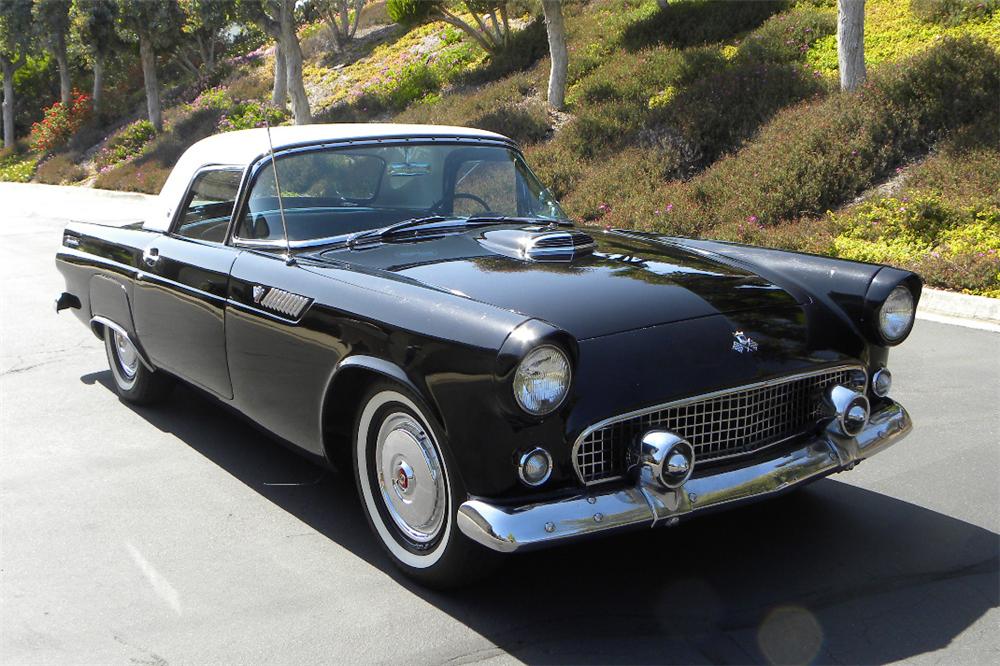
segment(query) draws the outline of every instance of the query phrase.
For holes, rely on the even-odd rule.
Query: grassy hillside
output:
[[[531,163],[576,218],[592,223],[787,247],[869,261],[886,262],[917,270],[933,285],[1000,297],[1000,0],[867,0],[865,39],[870,81],[856,94],[838,92],[834,0],[735,2],[676,0],[662,11],[653,0],[596,0],[565,5],[570,55],[568,106],[564,113],[550,112],[544,100],[548,69],[544,26],[530,13],[518,18],[514,45],[490,59],[456,29],[439,22],[408,29],[390,24],[378,3],[365,10],[359,39],[340,57],[330,54],[323,25],[306,26],[301,33],[307,90],[317,121],[397,121],[470,125],[502,132],[521,142]],[[116,189],[156,191],[179,154],[194,141],[214,132],[288,120],[287,112],[268,106],[272,56],[264,49],[235,60],[226,81],[166,110],[167,131],[157,136],[143,120],[121,126],[95,149],[51,155],[35,168],[38,155],[0,153],[0,179],[83,182]]]

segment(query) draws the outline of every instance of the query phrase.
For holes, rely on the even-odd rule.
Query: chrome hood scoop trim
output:
[[[477,240],[484,248],[501,255],[525,261],[545,261],[568,262],[578,257],[592,254],[596,246],[594,238],[585,232],[575,229],[557,229],[547,226],[527,226],[513,229],[508,228],[485,231]]]

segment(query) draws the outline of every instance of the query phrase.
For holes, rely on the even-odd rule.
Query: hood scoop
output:
[[[591,254],[596,246],[593,236],[575,229],[554,228],[550,226],[531,226],[514,229],[498,229],[484,232],[479,239],[480,244],[493,252],[516,259],[531,261],[569,262],[578,257]]]

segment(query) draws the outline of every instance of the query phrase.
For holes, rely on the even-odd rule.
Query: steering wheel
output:
[[[483,207],[483,212],[488,212],[491,210],[490,205],[481,198],[473,194],[467,193],[455,193],[452,198],[452,203],[459,199],[468,199],[473,201]]]

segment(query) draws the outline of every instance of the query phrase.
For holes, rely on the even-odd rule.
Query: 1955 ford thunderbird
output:
[[[229,404],[281,440],[323,463],[352,471],[373,532],[397,566],[424,583],[445,586],[479,573],[506,554],[628,528],[675,525],[706,510],[761,499],[854,466],[904,437],[912,429],[909,415],[889,397],[888,350],[909,336],[922,284],[917,275],[893,268],[735,244],[575,226],[529,169],[514,142],[502,136],[468,128],[369,124],[284,127],[227,133],[199,141],[180,158],[145,221],[121,227],[71,222],[56,260],[67,286],[55,309],[70,309],[103,340],[117,392],[126,402],[153,403],[180,379]]]

